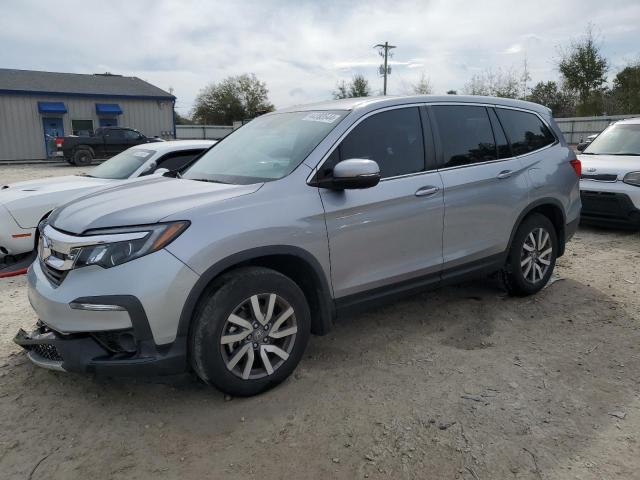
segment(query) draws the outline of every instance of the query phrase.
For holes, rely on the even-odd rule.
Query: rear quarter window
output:
[[[511,144],[513,155],[518,156],[538,150],[554,143],[556,139],[547,126],[541,120],[537,115],[523,111],[500,108],[496,108],[499,119]]]

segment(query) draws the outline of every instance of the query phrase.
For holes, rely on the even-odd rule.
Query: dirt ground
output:
[[[533,298],[509,298],[493,279],[423,294],[373,311],[340,320],[330,335],[312,338],[302,364],[288,381],[272,391],[250,399],[229,399],[187,375],[165,379],[125,380],[57,373],[33,367],[11,339],[19,327],[30,327],[36,319],[27,302],[24,277],[0,280],[0,479],[71,479],[278,478],[523,479],[640,479],[640,233],[582,227],[557,266],[555,282]],[[71,167],[0,167],[0,183],[37,176],[67,174]]]

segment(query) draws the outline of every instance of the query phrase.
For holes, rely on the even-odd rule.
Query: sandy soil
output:
[[[582,227],[557,266],[557,280],[536,296],[520,299],[507,297],[496,280],[480,281],[424,294],[367,313],[342,319],[329,336],[312,338],[306,355],[295,374],[277,389],[251,399],[229,399],[187,375],[166,379],[124,380],[56,373],[34,367],[11,341],[18,327],[30,327],[36,319],[27,302],[24,277],[0,280],[0,478],[17,479],[275,478],[528,479],[640,479],[640,234]],[[60,172],[70,167],[0,167],[0,181]]]

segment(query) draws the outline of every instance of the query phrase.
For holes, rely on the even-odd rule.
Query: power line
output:
[[[396,46],[390,45],[387,41],[383,44],[378,44],[373,47],[381,49],[379,52],[379,55],[384,58],[384,64],[379,67],[379,72],[383,75],[384,79],[383,90],[383,95],[386,95],[387,91],[387,77],[391,72],[391,68],[388,64],[388,57],[391,56],[390,50],[396,48]]]

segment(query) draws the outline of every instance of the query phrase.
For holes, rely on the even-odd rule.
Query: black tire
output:
[[[310,310],[303,292],[291,279],[273,270],[260,267],[242,267],[225,274],[217,280],[202,300],[194,316],[189,341],[190,362],[195,372],[203,381],[216,387],[223,392],[236,396],[248,396],[255,395],[270,389],[282,382],[292,373],[302,357],[310,336]],[[221,345],[222,337],[229,326],[228,319],[253,296],[274,294],[293,309],[292,321],[297,325],[297,331],[288,347],[290,350],[287,359],[278,361],[282,362],[271,374],[267,374],[261,357],[263,345],[259,344],[260,351],[254,349],[259,340],[254,343],[246,338],[230,345]],[[263,366],[263,377],[243,379],[227,367],[229,359],[225,360],[224,355],[231,356],[247,345],[254,350],[255,360],[252,361],[258,376]],[[255,329],[252,338],[256,340],[259,329]],[[243,358],[238,365],[244,360],[245,369],[250,360]],[[245,316],[257,326],[253,317]],[[266,333],[262,341],[270,341]],[[238,350],[228,353],[233,347]],[[252,375],[255,369],[249,368]]]
[[[506,264],[502,272],[505,288],[510,295],[517,296],[527,296],[538,292],[546,285],[553,272],[557,258],[558,248],[557,234],[553,223],[545,216],[537,213],[533,213],[524,219],[513,238]],[[548,233],[551,252],[544,259],[540,254],[548,250],[549,246],[545,243],[542,249],[535,248],[530,252],[526,249],[538,243],[536,238],[540,230]],[[532,264],[535,272],[526,269]],[[542,265],[542,261],[548,261],[550,265]],[[530,235],[535,237],[532,243]],[[537,264],[539,269],[534,268]],[[543,275],[539,276],[541,271]],[[521,266],[524,261],[525,265]]]
[[[86,148],[79,148],[74,151],[72,158],[72,163],[78,166],[83,166],[90,165],[93,161],[94,157],[93,153],[90,149]]]

